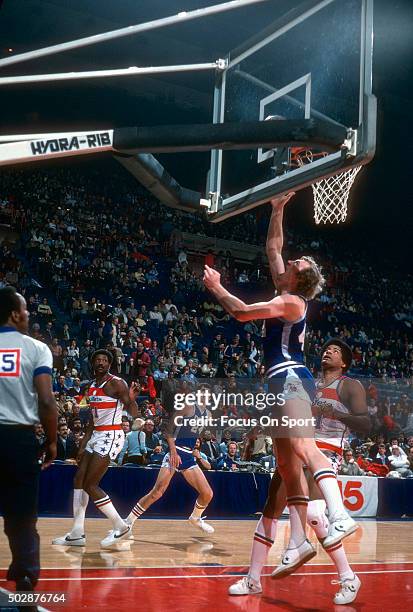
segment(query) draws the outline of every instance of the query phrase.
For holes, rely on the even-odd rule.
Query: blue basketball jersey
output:
[[[193,449],[196,441],[200,436],[201,432],[205,429],[205,425],[198,425],[190,426],[188,423],[180,426],[176,426],[174,432],[173,436],[175,439],[175,444],[177,448],[180,447]],[[196,404],[192,415],[185,415],[184,418],[186,419],[211,417],[211,413],[208,409],[201,410]]]
[[[302,367],[304,360],[304,344],[306,324],[307,303],[306,301],[305,310],[302,316],[295,321],[288,321],[282,318],[273,318],[265,320],[265,335],[263,338],[263,349],[267,376],[273,375],[276,371],[280,372],[285,367]]]

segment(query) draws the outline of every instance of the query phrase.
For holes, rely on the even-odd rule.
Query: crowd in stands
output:
[[[190,386],[200,379],[220,379],[227,388],[241,380],[252,381],[257,390],[265,385],[261,340],[262,324],[258,320],[242,324],[229,317],[202,287],[202,266],[204,261],[220,269],[224,284],[247,300],[270,297],[272,289],[264,258],[259,255],[252,262],[236,261],[226,248],[195,255],[186,252],[182,232],[263,245],[270,212],[264,207],[219,224],[210,224],[204,217],[163,207],[121,170],[103,175],[100,169],[70,166],[30,171],[10,170],[0,176],[0,223],[4,229],[0,250],[0,286],[11,283],[27,297],[32,336],[49,344],[53,355],[53,383],[59,409],[58,459],[73,462],[90,414],[83,396],[83,383],[91,379],[90,356],[96,348],[108,348],[113,354],[112,372],[140,384],[140,418],[132,422],[124,415],[125,446],[117,462],[143,465],[160,463],[167,447],[160,431],[166,412],[161,391],[163,380],[175,380]],[[341,336],[354,350],[350,374],[364,380],[373,430],[368,441],[353,437],[342,471],[373,473],[372,465],[387,467],[386,474],[413,476],[413,361],[413,276],[381,261],[377,264],[363,252],[341,252],[335,243],[308,231],[306,235],[290,228],[285,243],[287,258],[309,252],[321,262],[328,281],[325,291],[311,304],[306,343],[307,364],[316,374],[320,367],[320,348],[328,337]],[[260,433],[246,439],[241,430],[224,433],[205,432],[194,451],[202,468],[237,470],[240,459],[247,459],[271,470],[274,466],[269,439]],[[237,417],[245,414],[235,405],[226,412]],[[37,425],[37,437],[42,441],[42,428]]]

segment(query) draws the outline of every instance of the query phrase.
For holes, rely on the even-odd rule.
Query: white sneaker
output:
[[[289,575],[295,571],[305,563],[311,559],[317,554],[311,543],[306,538],[301,545],[293,549],[287,549],[283,555],[281,560],[281,564],[275,569],[271,575],[272,579],[280,579]]]
[[[122,531],[118,530],[112,530],[100,543],[102,548],[109,548],[120,541],[128,539],[131,529],[131,525],[125,523]]]
[[[194,517],[191,515],[188,519],[188,520],[191,524],[199,529],[204,532],[210,534],[214,533],[215,529],[209,524],[205,522],[204,518],[200,517]]]
[[[74,546],[86,546],[86,539],[84,534],[80,537],[72,537],[70,532],[64,536],[53,539],[52,542],[53,545]]]
[[[128,537],[127,538],[128,541],[133,541],[135,540],[134,535],[132,531],[133,526],[131,524],[131,530]],[[108,530],[107,535],[108,535],[112,534],[114,530],[112,529],[110,530]],[[125,522],[126,524],[130,524],[126,521]]]
[[[345,515],[337,518],[330,522],[328,530],[328,534],[322,543],[324,548],[327,548],[337,543],[354,532],[358,529],[358,525],[349,515]]]
[[[336,593],[334,599],[334,603],[338,605],[348,604],[352,602],[356,599],[358,592],[361,586],[361,581],[355,573],[353,579],[337,580],[333,580],[331,584],[340,584],[341,586],[340,591]]]
[[[245,576],[235,583],[228,588],[229,595],[238,596],[257,594],[262,593],[262,588],[260,582],[253,581],[249,576]]]

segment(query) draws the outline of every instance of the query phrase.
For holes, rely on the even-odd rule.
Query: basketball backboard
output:
[[[325,176],[337,173],[342,169],[367,163],[374,156],[376,135],[376,101],[372,93],[373,7],[373,0],[309,0],[279,17],[264,30],[228,55],[227,68],[217,75],[214,96],[214,122],[219,123],[273,120],[277,121],[316,118],[328,124],[338,124],[352,130],[353,138],[352,147],[324,156],[314,156],[314,161],[301,167],[290,163],[290,151],[288,147],[271,150],[214,150],[211,154],[211,165],[206,191],[212,195],[213,206],[210,220],[218,221],[258,205],[274,195],[302,188]]]

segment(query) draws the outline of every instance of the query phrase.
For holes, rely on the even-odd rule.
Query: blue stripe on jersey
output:
[[[47,374],[52,375],[52,369],[46,366],[40,366],[34,370],[33,377],[35,377],[41,374]]]
[[[265,322],[266,335],[263,339],[263,345],[264,357],[267,370],[278,364],[288,361],[294,361],[299,363],[303,363],[304,356],[303,351],[304,339],[306,324],[306,316],[307,306],[304,314],[300,319],[294,322],[290,322],[280,318],[267,319]]]

